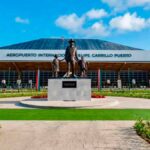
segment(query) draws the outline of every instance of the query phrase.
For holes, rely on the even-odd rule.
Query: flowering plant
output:
[[[98,94],[100,93],[92,93],[91,96],[91,98],[105,98],[105,96],[103,95]],[[48,98],[47,94],[44,94],[40,95],[30,97],[32,98],[37,98],[35,99],[39,98],[37,99],[44,98]]]
[[[92,93],[91,98],[105,98],[105,96],[103,95],[98,94],[100,93]]]
[[[48,98],[47,94],[43,95],[34,96],[30,97],[34,99],[35,97],[36,99],[39,98],[37,99],[42,98]]]

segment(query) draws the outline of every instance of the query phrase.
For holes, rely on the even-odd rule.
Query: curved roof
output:
[[[62,39],[64,38],[56,39],[51,38],[47,39],[42,39],[34,40],[17,44],[1,47],[0,48],[1,49],[28,49],[40,49],[55,50],[66,49],[66,48],[68,44],[68,40],[70,39]],[[76,45],[79,50],[140,50],[140,49],[127,46],[110,42],[97,39],[75,39]]]

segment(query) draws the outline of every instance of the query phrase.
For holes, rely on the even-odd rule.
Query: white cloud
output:
[[[101,22],[95,22],[88,30],[89,34],[90,34],[94,36],[97,36],[95,35],[100,36],[105,36],[109,35],[109,31],[108,31],[106,26]]]
[[[105,27],[101,22],[96,22],[90,26],[86,28],[83,27],[84,22],[85,24],[85,19],[82,18],[84,17],[78,18],[80,17],[76,17],[78,16],[74,14],[72,15],[65,16],[59,17],[56,21],[56,25],[67,30],[71,33],[74,33],[78,35],[87,37],[100,36],[107,36],[108,34],[108,32]]]
[[[109,14],[103,9],[92,9],[86,13],[86,16],[90,19],[98,19],[106,16]]]
[[[122,16],[119,16],[112,19],[109,24],[110,24],[110,27],[116,29],[120,31],[139,31],[148,26],[149,26],[149,19],[147,20],[143,18],[139,17],[138,17],[136,13],[130,14],[131,13],[127,13]]]
[[[149,8],[150,4],[150,0],[102,0],[103,2],[108,4],[109,6],[114,8],[115,11],[120,11],[125,10],[132,7],[140,7]]]
[[[81,28],[82,28],[83,23],[84,25],[84,17],[78,17],[74,12],[73,14],[60,16],[56,21],[55,20],[56,25],[60,27],[68,30],[72,32],[76,32]]]
[[[129,7],[141,6],[145,6],[150,4],[150,0],[128,0],[127,3]]]
[[[87,28],[81,28],[83,29],[79,31],[78,34],[79,35],[85,37],[89,37],[87,38],[92,37],[99,37],[108,36],[109,35],[109,31],[102,22],[96,22]]]
[[[114,7],[115,11],[117,11],[121,9],[122,9],[123,5],[125,7],[124,3],[126,3],[122,0],[103,0],[101,1],[107,4],[111,7]]]
[[[100,11],[98,10],[93,9],[83,14],[81,17],[77,16],[78,15],[74,13],[72,14],[60,16],[56,19],[55,24],[60,27],[64,29],[69,31],[69,33],[73,33],[79,35],[85,36],[87,37],[100,36],[104,36],[108,35],[108,30],[107,32],[106,28],[101,21],[96,22],[91,25],[87,27],[84,27],[84,25],[88,22],[86,21],[91,21],[87,18],[93,19],[100,18],[105,15],[106,17],[107,13],[103,10]],[[97,15],[96,12],[99,12]]]
[[[81,15],[81,17],[74,13],[73,14],[65,15],[61,16],[56,19],[55,23],[57,26],[62,28],[66,30],[71,34],[87,37],[99,37],[106,36],[110,35],[112,31],[120,31],[117,33],[123,33],[129,31],[127,32],[134,31],[139,31],[145,28],[146,28],[150,27],[150,18],[148,19],[143,18],[139,16],[138,17],[136,13],[130,14],[132,13],[126,13],[122,16],[117,16],[113,18],[108,22],[103,23],[103,19],[102,21],[101,16],[102,15],[94,13],[98,10],[95,11],[91,11],[91,10]],[[94,23],[92,19],[96,19],[97,18],[97,19]],[[101,18],[98,19],[98,16],[99,17]],[[91,9],[94,10],[96,9]]]
[[[24,19],[20,17],[16,17],[15,20],[16,23],[26,24],[30,24],[30,23],[29,19]]]

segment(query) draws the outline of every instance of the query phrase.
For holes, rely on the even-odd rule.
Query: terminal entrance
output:
[[[149,71],[144,71],[130,70],[120,71],[120,78],[122,82],[122,88],[143,88],[150,87],[150,75]],[[98,84],[98,75],[100,79],[101,84],[100,82],[102,88],[117,88],[118,72],[116,71],[107,70],[103,70],[99,71],[101,72],[99,76],[98,71],[93,70],[89,70],[87,74],[87,77],[92,79],[92,88],[97,88]],[[7,87],[12,88],[17,88],[17,81],[18,75],[17,71],[13,70],[3,70],[1,71],[0,72],[0,81],[5,80],[6,80],[6,83]],[[21,71],[21,87],[24,88],[31,88],[31,84],[32,84],[32,88],[35,88],[36,82],[36,71],[34,70],[28,70],[24,71]],[[39,78],[40,82],[40,87],[43,88],[47,88],[48,83],[48,79],[52,78],[52,71],[40,70],[40,74]],[[60,72],[59,75],[60,78],[62,78],[65,73],[66,72]],[[2,83],[0,83],[0,88],[2,85]],[[78,74],[80,73],[76,72],[77,75],[80,75]]]
[[[111,62],[88,62],[88,66],[87,77],[92,79],[92,83],[91,87],[94,88],[99,88],[97,87],[106,88],[118,88],[118,79],[122,80],[121,81],[121,88],[146,88],[150,87],[150,63],[141,63]],[[52,69],[51,62],[0,62],[0,88],[2,85],[2,80],[7,82],[6,83],[7,87],[12,88],[17,88],[17,84],[18,76],[20,76],[21,84],[20,83],[21,88],[34,88],[36,87],[37,75],[37,70],[38,72],[38,79],[40,84],[39,84],[41,88],[47,88],[48,83],[48,79],[52,78],[53,77],[52,73]],[[59,78],[61,78],[65,75],[66,71],[66,67],[65,63],[61,63],[60,66]],[[78,68],[76,66],[76,75],[79,76]]]

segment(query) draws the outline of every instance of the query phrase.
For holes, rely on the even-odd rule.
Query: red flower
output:
[[[38,96],[33,96],[30,98],[47,98],[47,95],[40,95]]]
[[[100,93],[92,93],[91,98],[105,98],[105,96],[103,95],[98,94]],[[43,98],[48,98],[48,96],[46,95],[40,95],[38,96],[33,96],[30,98],[34,98],[38,99]]]

